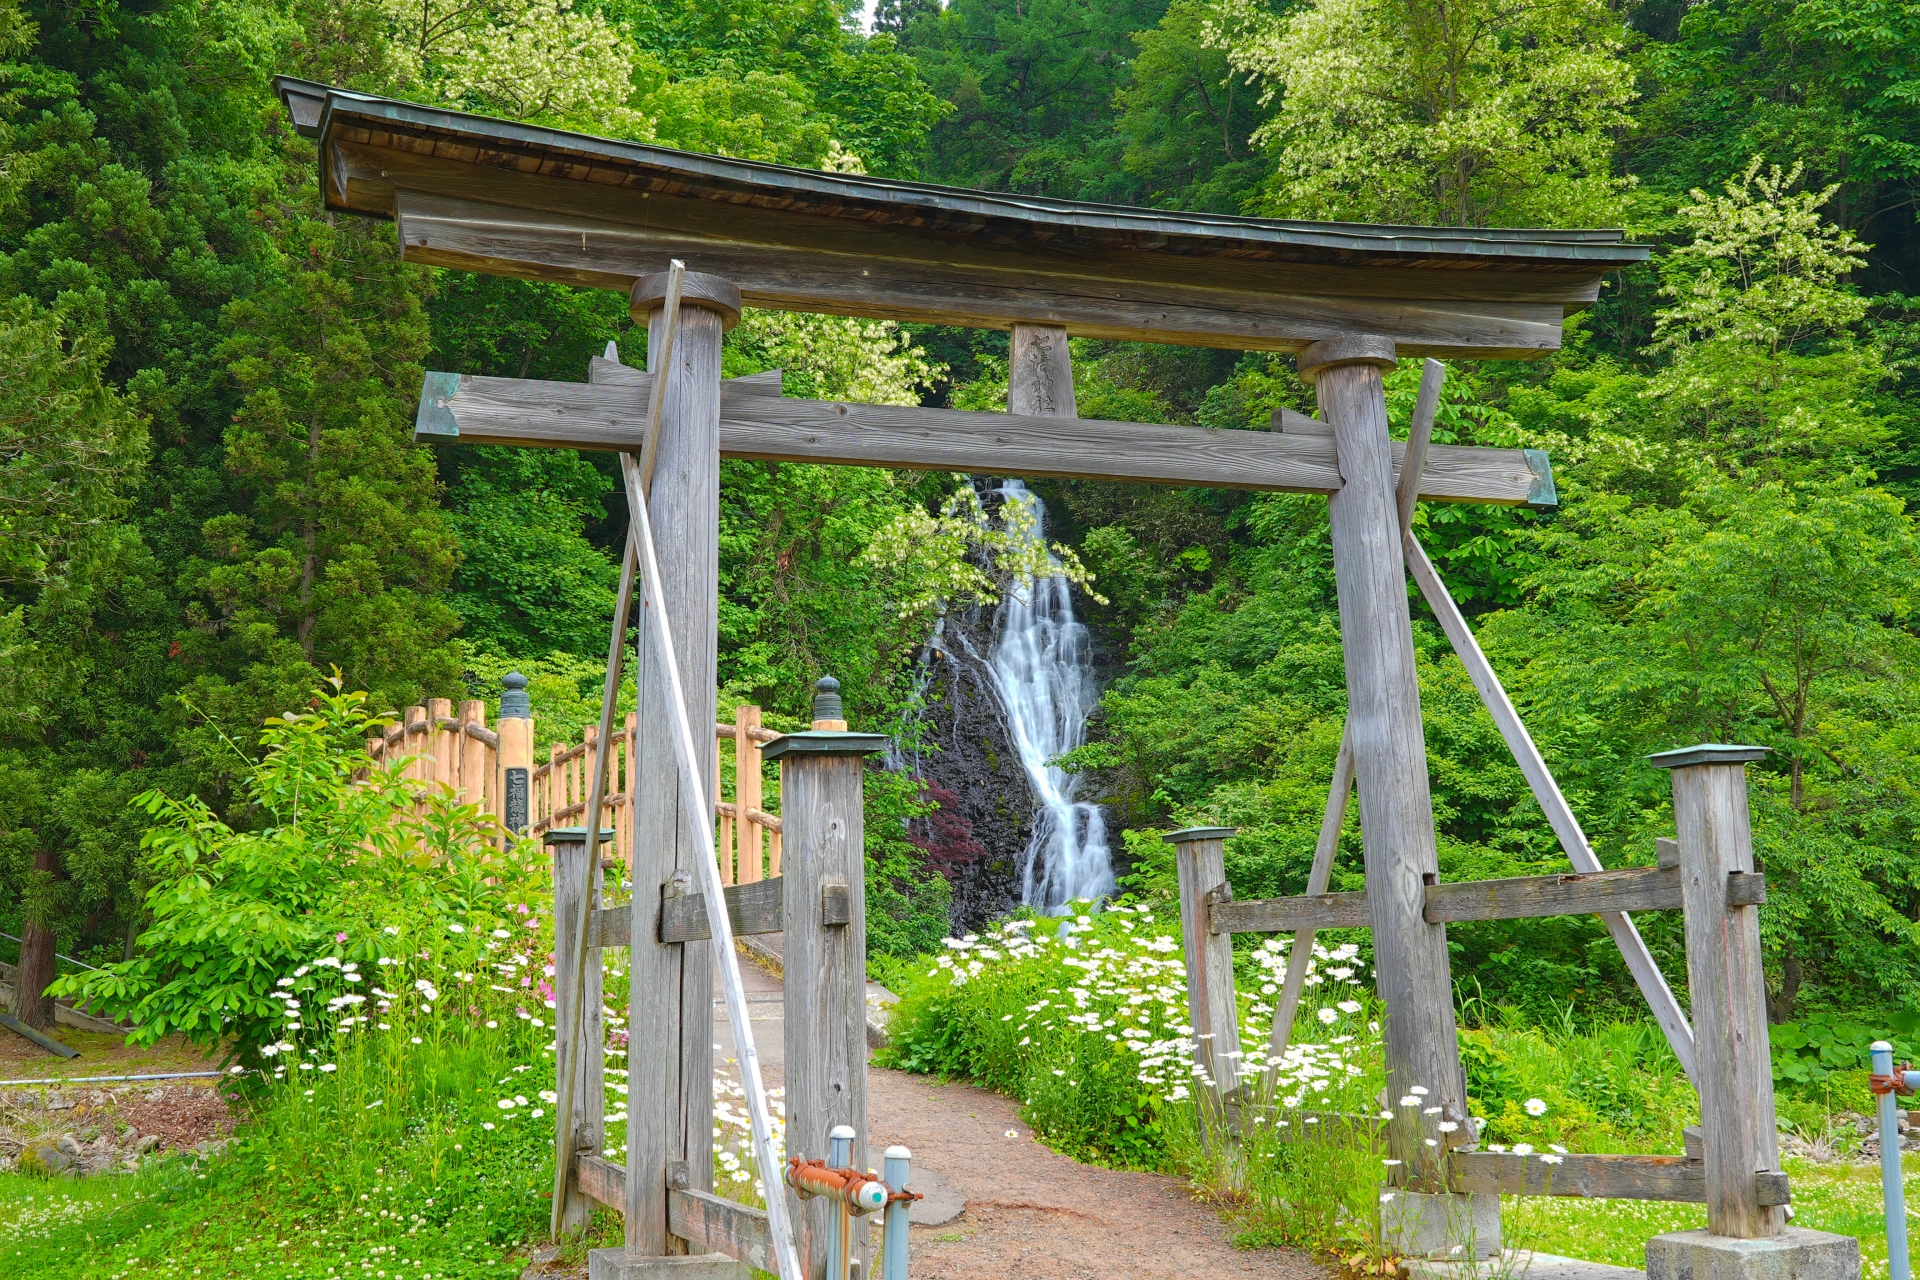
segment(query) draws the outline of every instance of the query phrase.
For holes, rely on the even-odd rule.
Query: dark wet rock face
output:
[[[1010,912],[1020,901],[1019,859],[1028,844],[1035,804],[983,659],[991,639],[992,616],[980,611],[945,619],[924,656],[928,671],[922,716],[925,751],[917,760],[917,771],[940,810],[929,818],[916,821],[910,835],[953,885],[951,921],[956,934],[978,928]]]

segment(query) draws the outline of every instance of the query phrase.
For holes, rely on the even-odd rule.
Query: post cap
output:
[[[855,1131],[850,1125],[842,1124],[833,1127],[829,1133],[829,1138],[851,1140],[857,1136]]]
[[[1763,759],[1772,749],[1761,746],[1707,743],[1650,755],[1645,759],[1657,768],[1676,768],[1704,764],[1730,765]]]
[[[901,1144],[888,1147],[884,1153],[884,1158],[888,1160],[911,1160],[911,1150]]]
[[[583,826],[552,828],[543,833],[543,845],[563,844],[585,844],[587,840],[587,828]],[[617,833],[611,828],[601,828],[599,843],[611,842]]]
[[[1181,844],[1212,840],[1225,840],[1237,834],[1237,828],[1217,827],[1192,827],[1169,833],[1162,837],[1166,844]]]
[[[886,750],[890,741],[888,735],[834,731],[813,730],[783,735],[764,745],[761,754],[763,760],[775,760],[793,756],[863,756]]]
[[[840,682],[829,675],[824,675],[816,682],[812,708],[812,720],[817,721],[844,721],[845,717],[840,692]]]
[[[527,692],[528,680],[522,673],[510,672],[502,678],[503,690],[500,701],[500,718],[531,719],[530,697]]]
[[[1893,1048],[1890,1042],[1882,1040],[1877,1040],[1870,1045],[1870,1051],[1877,1053],[1882,1052],[1891,1053]]]

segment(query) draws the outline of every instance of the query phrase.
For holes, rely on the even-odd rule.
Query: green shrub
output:
[[[315,694],[311,710],[268,721],[259,741],[265,753],[246,775],[247,794],[264,822],[259,830],[235,830],[196,797],[178,800],[150,791],[136,801],[155,821],[141,842],[152,884],[145,901],[152,918],[133,959],[56,982],[55,994],[81,997],[99,1012],[135,1023],[134,1042],[150,1043],[174,1032],[252,1065],[280,1034],[284,993],[275,983],[319,955],[371,964],[393,938],[426,940],[436,962],[466,950],[468,969],[479,965],[483,934],[508,922],[510,904],[525,904],[543,878],[533,848],[516,845],[477,807],[458,804],[448,789],[401,778],[399,761],[378,765],[365,754],[365,740],[389,722],[365,714],[365,694],[341,692],[338,680]]]

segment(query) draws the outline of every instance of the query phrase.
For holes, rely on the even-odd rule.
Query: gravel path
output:
[[[1196,1202],[1177,1178],[1084,1166],[1035,1142],[1014,1101],[975,1086],[882,1069],[869,1069],[868,1102],[873,1152],[899,1142],[913,1150],[916,1174],[933,1173],[965,1208],[947,1223],[913,1227],[912,1270],[916,1280],[1012,1280],[1207,1280],[1248,1277],[1319,1280],[1327,1274],[1302,1253],[1285,1250],[1238,1251],[1212,1208]],[[743,964],[753,1001],[751,1013],[755,1038],[770,1088],[783,1079],[779,980]],[[715,1041],[729,1057],[733,1044],[723,1008],[715,1011]]]

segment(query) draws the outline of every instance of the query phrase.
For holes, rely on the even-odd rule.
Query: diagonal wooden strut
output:
[[[1396,492],[1406,564],[1475,685],[1575,870],[1589,875],[1604,869],[1461,613],[1411,529],[1411,515],[1422,482],[1420,464],[1426,456],[1446,367],[1430,358],[1427,362]],[[1693,1034],[1686,1016],[1628,914],[1617,911],[1599,913],[1683,1069],[1697,1085]],[[1324,894],[1351,790],[1353,769],[1350,741],[1344,734],[1306,893],[1312,897]],[[1296,931],[1286,979],[1276,1010],[1268,1049],[1269,1062],[1277,1063],[1288,1043],[1316,930]]]
[[[1407,565],[1502,734],[1576,871],[1590,874],[1603,868],[1466,621],[1416,538],[1408,531],[1402,533]],[[1600,915],[1682,1067],[1698,1087],[1693,1029],[1630,917],[1622,912],[1607,912]]]

